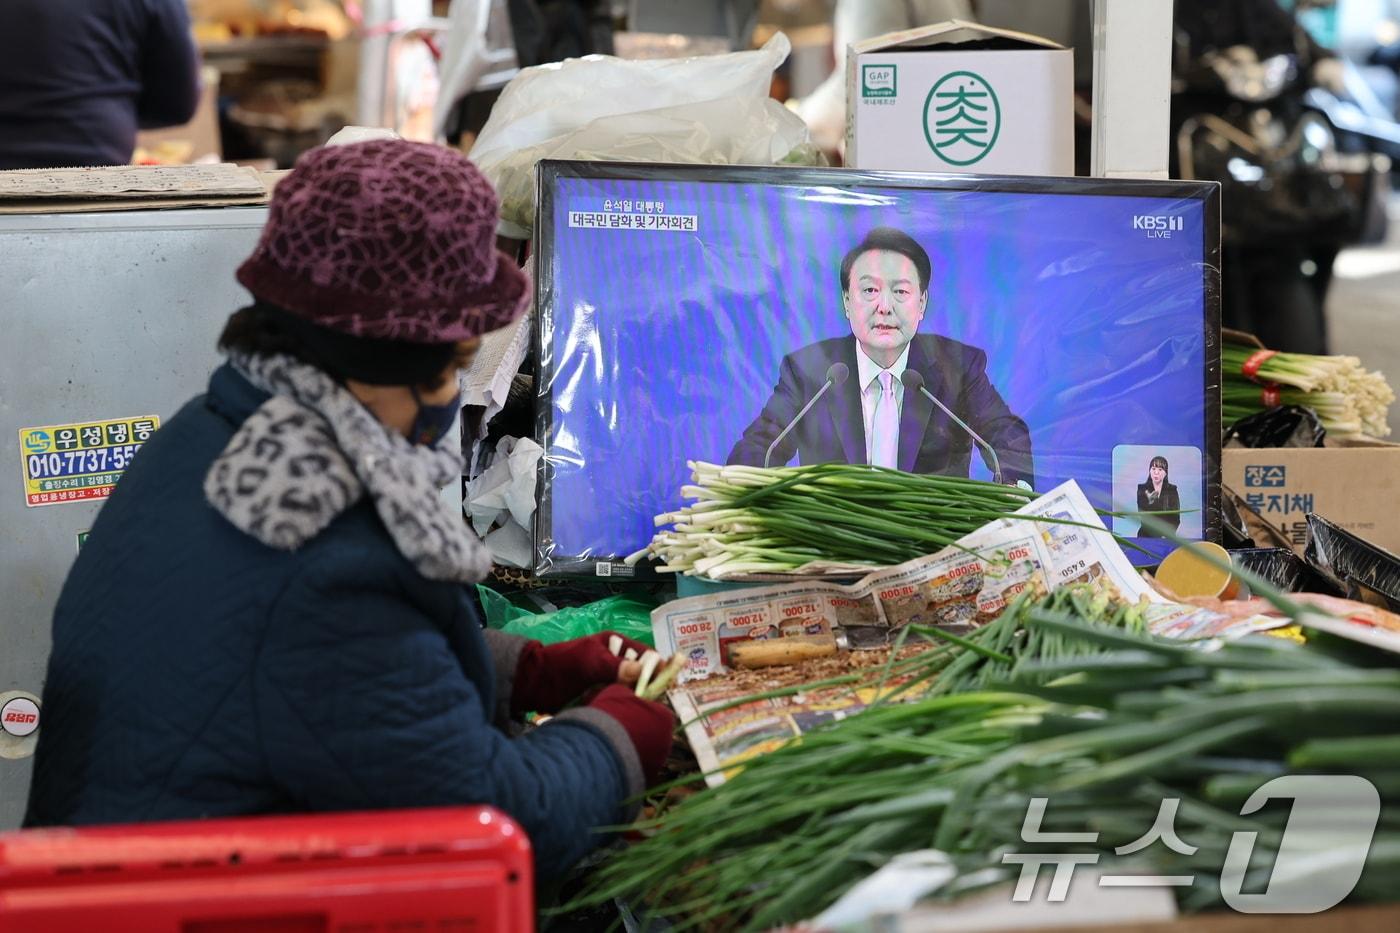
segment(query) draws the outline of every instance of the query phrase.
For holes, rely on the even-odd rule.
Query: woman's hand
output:
[[[623,658],[622,662],[619,666],[616,682],[629,686],[635,686],[639,681],[645,666],[648,655],[657,655],[656,668],[662,667],[668,659],[661,657],[657,652],[629,639],[625,639],[614,633],[602,633],[608,636],[610,652]]]
[[[635,684],[641,675],[643,655],[652,650],[646,644],[607,631],[551,645],[532,642],[526,645],[517,664],[512,699],[512,711],[517,714],[530,711],[557,712],[588,691],[614,683]]]
[[[642,663],[639,659],[638,661],[624,661],[619,667],[616,682],[622,684],[629,686],[634,686],[639,679],[642,669]]]

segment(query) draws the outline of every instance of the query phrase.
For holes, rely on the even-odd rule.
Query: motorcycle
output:
[[[1291,49],[1262,57],[1249,45],[1203,48],[1199,37],[1179,36],[1173,87],[1173,160],[1176,177],[1219,181],[1222,186],[1224,325],[1254,333],[1271,348],[1311,353],[1327,353],[1324,303],[1335,255],[1344,246],[1378,242],[1384,238],[1392,154],[1400,154],[1400,127],[1364,114],[1341,94],[1346,65],[1322,54],[1299,34]]]

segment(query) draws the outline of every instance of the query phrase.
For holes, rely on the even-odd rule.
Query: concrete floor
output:
[[[1359,357],[1366,368],[1383,372],[1393,388],[1400,390],[1400,194],[1390,204],[1390,222],[1387,242],[1378,246],[1348,249],[1339,254],[1334,266],[1334,277],[1327,297],[1327,314],[1331,352]],[[1400,402],[1390,407],[1389,423],[1393,433],[1390,440],[1400,442]]]

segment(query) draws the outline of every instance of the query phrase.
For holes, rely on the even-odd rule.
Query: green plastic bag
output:
[[[631,596],[613,595],[583,606],[566,608],[553,613],[532,613],[511,603],[506,597],[486,587],[478,586],[478,592],[489,627],[551,644],[607,631],[612,631],[654,647],[650,617],[651,611],[659,604]]]

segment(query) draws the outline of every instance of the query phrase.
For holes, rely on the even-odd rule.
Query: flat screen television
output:
[[[537,496],[535,571],[540,575],[625,575],[622,557],[645,546],[655,532],[653,517],[679,506],[691,459],[722,463],[877,462],[909,470],[1028,482],[1041,492],[1074,478],[1095,505],[1109,512],[1180,510],[1178,533],[1190,539],[1217,539],[1219,530],[1219,189],[1215,183],[919,174],[830,169],[546,161],[540,163],[536,231],[537,440],[544,449]],[[1156,555],[1169,548],[1128,515],[1106,517],[1111,528]],[[819,390],[823,394],[785,435],[782,431]]]

